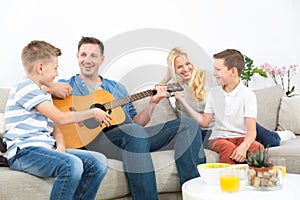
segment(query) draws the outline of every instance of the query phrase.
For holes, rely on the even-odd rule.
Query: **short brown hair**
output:
[[[232,49],[227,49],[223,51],[213,55],[213,58],[216,59],[224,59],[224,65],[229,69],[236,67],[238,71],[239,76],[241,75],[244,69],[245,65],[244,56],[238,50]]]
[[[58,48],[54,46],[49,43],[45,42],[46,41],[32,40],[28,45],[23,48],[21,56],[22,62],[25,69],[30,71],[30,67],[33,66],[34,62],[38,60],[40,60],[46,62],[46,63],[54,57],[57,57],[61,55],[61,50]]]
[[[103,55],[104,53],[104,46],[102,42],[98,39],[93,37],[86,37],[82,36],[82,37],[78,44],[78,53],[79,51],[79,50],[82,44],[97,44],[99,46],[101,54]]]

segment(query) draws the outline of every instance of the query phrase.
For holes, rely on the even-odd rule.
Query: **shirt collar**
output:
[[[231,92],[227,93],[227,92],[223,90],[226,96],[235,96],[241,88],[243,85],[242,81],[239,82],[239,83]]]

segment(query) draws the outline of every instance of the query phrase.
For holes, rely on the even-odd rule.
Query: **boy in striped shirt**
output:
[[[58,62],[58,58],[61,54],[61,50],[46,42],[36,40],[31,42],[23,49],[21,58],[26,75],[24,79],[20,81],[11,89],[5,110],[5,117],[6,129],[4,138],[4,142],[7,146],[6,156],[11,169],[32,174],[41,177],[55,177],[53,187],[49,198],[54,200],[63,199],[94,199],[98,190],[100,184],[107,171],[107,159],[103,154],[95,152],[73,149],[65,149],[63,136],[57,125],[64,125],[85,120],[93,117],[109,126],[110,116],[100,109],[96,108],[84,111],[76,112],[62,112],[52,104],[51,95],[45,92],[41,89],[43,85],[50,86],[57,75]]]

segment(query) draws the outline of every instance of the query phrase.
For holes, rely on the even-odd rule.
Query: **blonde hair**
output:
[[[28,45],[23,48],[21,56],[22,62],[24,68],[27,72],[31,72],[33,66],[35,62],[39,60],[44,62],[46,63],[50,62],[52,58],[57,57],[61,55],[61,51],[60,49],[55,47],[49,43],[45,42],[46,41],[32,40]]]
[[[193,99],[199,101],[203,101],[206,94],[205,87],[205,80],[204,76],[205,76],[204,70],[200,70],[192,64],[193,68],[192,75],[191,79],[188,82],[188,93],[192,98]],[[176,58],[180,56],[183,56],[189,60],[188,54],[182,48],[178,47],[171,49],[167,58],[168,67],[173,80],[175,82],[183,83],[184,80],[178,75],[175,72],[175,67],[174,63]]]

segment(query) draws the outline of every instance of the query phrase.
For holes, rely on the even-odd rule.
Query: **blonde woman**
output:
[[[179,47],[171,49],[167,58],[168,71],[165,77],[163,78],[162,83],[170,82],[171,78],[173,82],[177,82],[181,83],[185,90],[180,93],[176,93],[175,98],[176,98],[175,107],[176,111],[179,116],[189,116],[197,121],[199,117],[199,113],[203,113],[204,111],[206,100],[206,95],[209,89],[217,85],[216,79],[213,76],[211,71],[198,69],[190,60],[188,55],[186,51]],[[281,140],[277,132],[268,130],[256,123],[256,129],[257,133],[256,140],[263,144],[266,147],[279,146]],[[209,139],[210,131],[214,125],[214,121],[212,121],[208,128],[203,128],[202,135],[202,139],[206,138],[206,140]],[[203,142],[206,144],[206,141]]]

